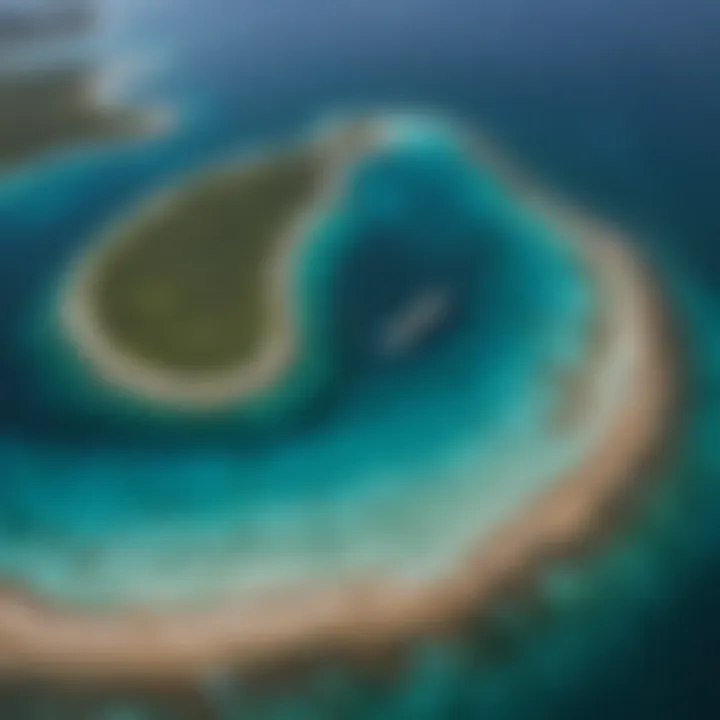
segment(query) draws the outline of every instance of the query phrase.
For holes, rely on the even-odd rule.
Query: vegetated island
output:
[[[161,194],[129,219],[113,226],[71,267],[60,302],[61,321],[80,354],[105,382],[131,394],[181,410],[206,410],[248,399],[277,382],[293,363],[297,348],[297,317],[296,264],[326,197],[337,192],[350,160],[374,142],[372,124],[360,124],[322,138],[316,137],[258,159],[236,162],[200,174],[200,178]]]

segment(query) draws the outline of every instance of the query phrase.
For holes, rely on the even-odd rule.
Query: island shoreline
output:
[[[178,202],[186,191],[186,185],[182,183],[167,188],[142,206],[129,220],[118,221],[107,230],[97,246],[88,248],[71,263],[61,284],[58,303],[60,326],[75,355],[108,387],[142,402],[155,404],[162,409],[184,412],[203,412],[221,410],[254,400],[291,373],[301,354],[302,340],[299,336],[295,289],[297,254],[313,243],[312,231],[343,188],[348,170],[354,160],[379,144],[381,133],[369,123],[346,137],[330,137],[326,140],[331,146],[335,140],[339,146],[326,150],[319,190],[307,207],[301,209],[282,235],[275,253],[266,270],[264,301],[271,319],[256,356],[232,369],[205,373],[192,373],[177,371],[128,356],[107,334],[93,309],[92,287],[97,269],[106,253],[113,251],[133,227]],[[252,169],[256,165],[270,161],[280,150],[269,156],[261,155],[212,167],[206,172],[215,177]],[[305,143],[314,144],[323,138],[312,137]]]

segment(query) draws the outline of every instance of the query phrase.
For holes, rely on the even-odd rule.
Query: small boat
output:
[[[378,350],[382,356],[396,356],[410,351],[419,345],[435,330],[442,324],[449,314],[452,302],[450,292],[444,288],[434,288],[419,295],[403,307],[383,326],[379,334]]]

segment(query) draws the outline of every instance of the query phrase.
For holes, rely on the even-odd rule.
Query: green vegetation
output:
[[[43,73],[0,75],[0,167],[12,165],[31,159],[47,151],[69,145],[127,134],[132,124],[130,113],[106,111],[93,106],[87,91],[88,70],[66,69]]]
[[[318,184],[322,164],[316,150],[302,149],[280,155],[264,163],[213,173],[187,189],[124,231],[102,258],[94,276],[93,297],[102,327],[128,353],[175,370],[204,372],[226,369],[253,357],[268,327],[267,270],[299,211],[311,200]]]

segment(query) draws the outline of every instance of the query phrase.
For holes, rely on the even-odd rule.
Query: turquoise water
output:
[[[617,219],[652,255],[679,325],[687,394],[670,459],[658,471],[651,503],[600,552],[549,567],[532,614],[510,604],[497,616],[490,642],[484,627],[459,646],[418,648],[415,662],[388,688],[337,677],[326,694],[343,698],[346,718],[703,718],[716,716],[714,660],[718,641],[716,568],[720,559],[717,434],[720,395],[717,299],[717,181],[716,18],[702,3],[651,9],[643,2],[590,4],[553,2],[539,11],[516,2],[485,6],[454,0],[442,9],[426,0],[409,23],[405,7],[353,3],[333,11],[318,0],[300,11],[279,0],[238,10],[218,0],[197,9],[190,3],[154,4],[125,27],[133,43],[162,37],[168,63],[126,93],[136,101],[159,98],[185,104],[187,124],[164,139],[67,155],[6,177],[0,187],[2,382],[3,494],[6,499],[5,531],[14,546],[44,538],[29,562],[3,555],[6,570],[58,595],[68,592],[62,559],[128,530],[136,533],[170,511],[190,538],[190,526],[207,539],[228,507],[228,501],[319,496],[382,479],[408,494],[424,479],[409,469],[433,458],[446,473],[457,463],[465,430],[471,438],[509,396],[539,410],[543,403],[521,382],[528,363],[525,310],[551,314],[574,307],[559,290],[575,284],[563,258],[543,256],[542,274],[517,249],[508,286],[477,256],[477,284],[464,278],[465,267],[411,265],[407,292],[430,277],[472,285],[472,324],[460,315],[418,353],[402,362],[379,366],[362,353],[371,323],[405,297],[394,273],[390,289],[352,307],[366,284],[382,280],[372,257],[355,257],[339,295],[338,316],[355,311],[338,362],[343,381],[321,374],[326,392],[316,413],[289,413],[284,424],[266,423],[256,435],[234,417],[186,426],[94,391],[45,325],[49,291],[65,262],[113,218],[132,208],[134,201],[198,165],[293,131],[337,106],[391,105],[440,107],[481,126],[488,125],[535,171],[599,213]],[[230,685],[217,695],[216,705],[228,718],[243,701],[243,690]],[[72,602],[110,602],[89,575]],[[276,717],[300,712],[298,696],[277,699]],[[571,319],[561,314],[561,340],[573,336]],[[405,264],[402,243],[395,258],[382,257],[392,267]],[[502,295],[510,287],[522,289],[521,297]],[[505,383],[486,383],[505,369]],[[303,456],[308,472],[298,472],[297,458]],[[404,471],[390,474],[391,457]],[[311,540],[326,546],[327,533]]]
[[[542,459],[564,451],[565,437],[548,441],[546,427],[554,406],[562,401],[562,383],[541,380],[579,365],[592,328],[593,292],[580,261],[491,174],[470,157],[449,129],[407,119],[398,137],[358,161],[336,199],[311,226],[306,248],[298,256],[295,284],[302,351],[288,375],[262,397],[215,414],[179,417],[101,384],[61,332],[55,292],[47,299],[46,286],[55,287],[71,261],[118,211],[101,214],[86,193],[108,175],[116,154],[98,151],[44,172],[39,169],[7,191],[15,216],[4,227],[8,256],[24,236],[36,247],[37,199],[50,198],[42,222],[52,229],[55,258],[33,252],[13,299],[16,312],[4,328],[13,360],[23,367],[5,375],[20,412],[7,405],[3,421],[13,428],[4,441],[3,511],[7,519],[0,570],[45,595],[79,603],[182,603],[206,601],[274,571],[319,577],[366,568],[409,565],[414,554],[445,557],[446,519],[428,517],[428,504],[441,495],[468,499],[466,474],[475,475],[477,515],[461,522],[457,506],[453,520],[468,533],[497,522],[553,478]],[[426,294],[440,290],[448,299],[447,318],[417,347],[388,354],[381,345],[382,327]],[[134,156],[132,151],[120,155],[141,188],[152,175],[147,166],[167,164],[167,139]],[[534,468],[519,462],[496,465],[505,448],[534,454]],[[481,517],[484,503],[495,508],[485,521]],[[62,182],[63,203],[57,203],[56,182]],[[158,567],[176,567],[174,573],[158,574]],[[88,563],[88,553],[103,560]]]

